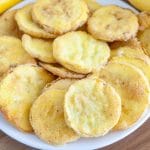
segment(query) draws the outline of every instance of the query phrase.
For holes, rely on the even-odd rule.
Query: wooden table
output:
[[[107,147],[100,149],[103,150],[150,150],[150,118],[146,123],[135,132],[129,136],[119,142],[118,142]],[[0,131],[0,150],[36,150],[34,149],[17,142],[6,135]],[[128,0],[124,0],[126,1]]]
[[[144,125],[131,135],[127,137],[121,141],[114,144],[105,148],[101,149],[102,150],[150,150],[150,118]],[[36,150],[34,149],[17,142],[14,140],[10,138],[6,135],[0,131],[0,150]]]

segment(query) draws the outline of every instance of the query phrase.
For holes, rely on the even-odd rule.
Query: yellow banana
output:
[[[146,11],[150,12],[150,0],[128,0],[131,4],[140,10],[145,11]]]
[[[18,3],[22,1],[23,0],[0,0],[0,13],[2,13],[6,10]]]

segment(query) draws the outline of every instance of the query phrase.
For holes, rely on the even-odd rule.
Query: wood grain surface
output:
[[[150,150],[150,118],[145,124],[133,133],[124,139],[116,143],[101,149],[98,150]],[[0,150],[36,150],[36,149],[29,147],[18,142],[12,139],[6,135],[2,132],[0,130]],[[128,0],[123,0],[126,1]]]
[[[114,144],[109,146],[102,149],[100,150],[150,150],[150,118],[145,124],[132,134],[119,142],[118,142]],[[17,142],[6,135],[0,131],[0,150],[36,150],[34,149]]]

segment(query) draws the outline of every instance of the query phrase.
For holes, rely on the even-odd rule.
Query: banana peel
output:
[[[128,0],[134,7],[142,11],[146,11],[150,12],[150,0]]]
[[[11,7],[22,1],[23,0],[0,0],[0,15],[2,13]]]

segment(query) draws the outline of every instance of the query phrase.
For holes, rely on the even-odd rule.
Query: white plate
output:
[[[133,132],[141,126],[150,116],[150,109],[149,109],[145,111],[145,112],[135,125],[128,129],[123,131],[113,132],[110,133],[102,137],[96,138],[83,139],[83,138],[75,142],[64,145],[59,147],[54,147],[56,146],[49,145],[40,140],[39,138],[32,134],[30,134],[24,133],[19,131],[13,127],[4,119],[3,118],[1,114],[0,117],[0,129],[8,135],[14,139],[22,143],[32,147],[44,150],[86,150],[84,149],[88,150],[100,148],[107,146],[120,140],[127,136]],[[115,4],[123,7],[133,9],[131,10],[135,11],[134,9],[125,3],[119,0],[100,0],[98,1],[102,4]],[[14,7],[13,9],[22,7],[28,3],[30,3],[34,1],[32,0],[27,0]]]

